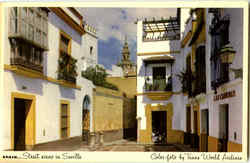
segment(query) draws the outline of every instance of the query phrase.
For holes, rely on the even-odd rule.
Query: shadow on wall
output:
[[[75,93],[77,93],[75,91],[77,90],[75,89],[64,87],[59,86],[60,93],[61,97],[71,99],[75,99],[76,97]]]
[[[81,35],[79,34],[75,31],[63,21],[56,15],[52,12],[49,13],[48,22],[54,26],[58,29],[60,29],[67,33],[72,39],[73,40],[79,44],[80,45],[81,45],[82,39]],[[59,38],[58,39],[59,41]]]
[[[28,78],[21,76],[18,75],[14,73],[12,73],[12,75],[14,79],[16,86],[17,90],[28,93],[43,95],[43,80],[39,79]]]
[[[173,85],[172,86],[172,91],[175,92],[181,91],[181,87],[180,84],[181,84],[177,76],[177,74],[178,74],[183,70],[181,69],[185,66],[184,65],[182,58],[184,57],[180,55],[182,54],[174,53],[173,55],[175,59],[175,60],[172,66],[172,81]],[[170,51],[179,51],[179,53],[181,48],[180,44],[181,40],[179,39],[180,40],[170,41],[169,43]]]

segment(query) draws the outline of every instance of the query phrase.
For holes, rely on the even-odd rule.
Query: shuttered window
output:
[[[28,7],[30,8],[24,7],[14,7],[10,8],[10,26],[9,35],[11,38],[20,37],[26,41],[29,41],[29,43],[43,49],[47,49],[48,47],[48,11],[45,10],[40,8]]]
[[[65,138],[69,137],[69,117],[70,119],[69,114],[69,104],[61,103],[61,119],[60,126],[61,138]]]

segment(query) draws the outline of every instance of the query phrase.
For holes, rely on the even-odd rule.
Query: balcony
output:
[[[28,70],[33,70],[34,72],[43,73],[43,52],[40,50],[26,44],[19,42],[15,42],[11,44],[11,53],[10,64],[16,66],[22,67],[27,69]]]
[[[65,53],[61,53],[58,62],[59,66],[58,67],[58,80],[62,80],[71,83],[76,84],[76,78],[78,74],[77,73],[77,69],[76,62],[78,61],[69,55]]]
[[[146,96],[152,100],[168,100],[172,95],[172,80],[170,76],[167,83],[165,79],[155,79],[152,84],[147,82],[146,80],[145,84],[144,88]]]
[[[47,11],[43,9],[39,8],[13,7],[11,10],[9,29],[9,39],[12,40],[17,40],[24,42],[33,46],[41,50],[48,50],[48,20],[47,22],[48,15]]]

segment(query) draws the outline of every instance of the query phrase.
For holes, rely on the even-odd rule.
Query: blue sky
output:
[[[132,60],[135,64],[136,60],[136,39],[137,26],[133,23],[138,19],[145,19],[143,18],[151,19],[154,17],[159,19],[163,17],[164,18],[168,18],[176,15],[176,9],[174,8],[170,9],[166,8],[156,8],[152,9],[148,8],[78,8],[82,14],[87,23],[97,28],[97,33],[99,38],[98,43],[98,63],[103,64],[106,68],[110,69],[112,64],[116,64],[121,57],[121,52],[125,37],[127,36],[131,57]]]

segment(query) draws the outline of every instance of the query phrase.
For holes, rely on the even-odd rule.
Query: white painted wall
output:
[[[114,65],[112,65],[112,69],[111,70],[107,69],[106,71],[109,75],[111,77],[123,77],[123,71],[121,67]]]
[[[189,10],[191,9],[187,8],[182,8],[181,11],[181,27],[180,25],[181,32],[181,36],[180,41],[182,41],[186,36],[188,32],[192,30],[192,19],[191,19],[188,21],[187,21],[189,17],[190,17]],[[192,47],[190,46],[189,45],[190,40],[189,40],[184,47],[180,49],[180,54],[176,60],[178,60],[178,64],[176,65],[183,65],[181,66],[176,67],[177,69],[176,75],[177,74],[181,71],[186,70],[186,59],[189,54],[191,54],[192,50]],[[182,114],[182,119],[179,121],[181,121],[182,129],[185,133],[187,131],[186,128],[186,108],[187,104],[190,104],[188,100],[188,96],[182,96],[182,98],[181,100],[183,109],[182,112],[179,113]],[[179,83],[178,86],[178,90],[181,91],[181,83]],[[192,113],[191,111],[191,130],[192,128]],[[178,79],[177,77],[177,81],[180,82]],[[187,25],[186,23],[187,22]]]
[[[185,130],[185,120],[186,122],[185,115],[184,105],[188,99],[181,94],[173,94],[169,100],[165,101],[153,101],[146,97],[148,96],[137,96],[137,117],[141,117],[141,124],[137,126],[141,126],[140,130],[141,129],[147,129],[146,123],[145,108],[146,104],[150,104],[155,105],[159,104],[166,105],[169,103],[173,104],[172,128],[176,130]],[[164,52],[176,51],[180,51],[180,40],[168,41],[164,41],[142,42],[142,21],[137,22],[137,23],[137,53]],[[144,76],[150,76],[152,79],[152,67],[161,66],[166,66],[166,77],[171,71],[170,64],[150,64],[145,67],[143,60],[149,57],[152,57],[152,55],[147,55],[148,56],[137,56],[137,92],[142,93],[145,91],[143,90],[146,77]],[[172,66],[172,72],[173,92],[177,92],[181,91],[181,84],[176,75],[182,70],[184,66],[183,64],[184,62],[182,54],[178,53],[172,53],[168,54],[164,54],[171,56],[175,58],[175,61]],[[163,54],[159,55],[153,55],[154,56],[163,56]]]
[[[206,44],[206,53],[208,54],[206,60],[206,73],[208,82],[207,83],[208,101],[209,115],[209,135],[218,138],[219,136],[219,113],[220,105],[225,104],[229,104],[229,141],[237,143],[242,144],[242,91],[242,79],[239,78],[237,79],[234,78],[234,73],[230,71],[230,81],[217,89],[217,94],[219,94],[233,90],[237,91],[236,92],[236,96],[234,97],[223,99],[224,100],[213,101],[214,94],[211,90],[211,83],[210,85],[211,80],[210,73],[211,69],[210,64],[210,59],[211,47],[210,49],[211,42],[211,38],[207,31],[206,37],[207,35]],[[230,16],[229,39],[233,48],[237,51],[233,62],[230,66],[232,68],[243,68],[243,9],[236,9],[224,8],[224,14],[229,14]],[[211,22],[212,15],[207,13],[207,28]],[[234,138],[234,131],[237,135],[236,141]]]
[[[82,62],[82,70],[87,70],[85,69],[91,66],[94,67],[98,62],[98,40],[97,36],[91,35],[93,34],[85,33],[85,35],[83,35],[82,45],[83,43],[83,45],[80,53],[84,56],[81,58]],[[93,47],[92,52],[91,54],[90,52],[90,47]]]
[[[191,21],[188,21],[188,23],[187,20],[188,19],[190,15],[189,13],[190,9],[188,8],[181,8],[181,14],[180,25],[181,29],[180,27],[181,33],[181,38],[184,38],[189,31],[191,30],[192,22],[192,20],[190,19]],[[186,23],[187,22],[187,23],[187,25]]]
[[[44,75],[55,78],[57,78],[57,68],[59,52],[59,30],[61,29],[72,37],[72,56],[78,60],[77,65],[78,69],[77,85],[79,85],[83,88],[80,90],[71,88],[67,88],[44,80],[37,79],[33,79],[18,75],[9,71],[4,71],[4,102],[3,107],[4,109],[0,117],[5,123],[0,139],[0,150],[10,149],[11,147],[11,95],[12,92],[18,92],[26,94],[33,94],[36,98],[36,144],[52,141],[60,139],[59,130],[60,132],[60,100],[68,100],[70,103],[70,137],[79,136],[82,134],[82,105],[84,96],[88,94],[92,101],[92,88],[94,87],[93,83],[81,77],[82,64],[81,57],[85,55],[82,51],[84,45],[83,41],[85,36],[81,36],[58,17],[52,12],[50,12],[49,17],[48,33],[49,49],[44,56]],[[9,20],[7,19],[8,9],[4,9],[4,13],[6,18],[5,21],[4,46],[4,64],[10,64],[10,47],[8,37],[8,28]],[[22,89],[22,86],[26,86],[28,89]],[[92,105],[90,105],[91,113],[92,111]],[[92,124],[90,123],[91,130],[92,132]],[[97,50],[95,58],[97,60]],[[89,40],[86,38],[85,43]],[[92,114],[90,118],[92,121]],[[94,41],[97,45],[97,41]]]

